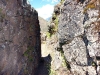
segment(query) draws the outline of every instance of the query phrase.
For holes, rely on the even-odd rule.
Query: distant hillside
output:
[[[46,19],[46,20],[50,22],[50,21],[52,17],[52,16]]]
[[[48,30],[48,28],[49,22],[44,19],[40,17],[39,16],[39,20],[41,31],[42,32],[47,32]]]

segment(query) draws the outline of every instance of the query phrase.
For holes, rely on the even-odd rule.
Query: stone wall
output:
[[[34,75],[34,73],[38,65],[41,55],[41,49],[40,32],[40,28],[38,19],[38,15],[37,11],[28,4],[27,3],[26,4],[27,0],[0,0],[0,75]]]

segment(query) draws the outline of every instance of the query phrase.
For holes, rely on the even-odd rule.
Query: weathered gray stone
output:
[[[61,67],[63,62],[60,60],[62,60],[61,56],[62,57],[60,52],[56,51],[55,52],[54,61],[53,62],[55,66],[54,67],[55,70],[57,70]]]
[[[100,9],[98,9],[98,7],[100,4],[98,1],[94,0],[93,1],[96,1],[93,3],[89,5],[89,0],[84,0],[81,2],[82,0],[74,0],[76,1],[70,0],[65,0],[64,4],[61,7],[61,11],[58,28],[58,37],[59,41],[58,41],[61,45],[64,52],[65,58],[66,56],[66,61],[68,61],[71,67],[71,72],[76,75],[96,75],[97,69],[97,61],[96,57],[99,56],[100,56],[100,18]],[[93,65],[93,62],[96,62],[95,67],[91,66]],[[97,5],[96,7],[95,5],[94,8],[93,8],[89,6],[94,6],[92,4]],[[92,2],[92,0],[91,0],[90,3]]]
[[[82,38],[77,37],[73,39],[71,43],[64,45],[63,46],[64,56],[65,54],[66,60],[70,63],[71,63],[82,66],[85,65],[87,65],[87,59],[86,48],[84,42],[83,43]]]
[[[67,0],[64,2],[69,4],[64,5],[61,10],[61,14],[58,27],[59,37],[59,41],[63,43],[65,40],[67,42],[68,40],[68,42],[73,40],[74,37],[79,36],[83,34],[84,34],[83,22],[84,16],[82,12],[83,7],[78,6],[74,4],[76,2],[69,0],[71,1],[67,1]],[[70,5],[71,3],[71,7]]]

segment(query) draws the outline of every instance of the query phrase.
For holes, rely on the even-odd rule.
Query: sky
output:
[[[46,19],[50,18],[52,15],[54,9],[54,5],[55,5],[61,0],[28,0],[28,1],[31,5],[33,7],[38,11],[38,15],[43,18]]]

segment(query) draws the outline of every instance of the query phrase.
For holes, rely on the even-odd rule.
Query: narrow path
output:
[[[50,54],[48,53],[50,53],[49,50],[48,51],[45,45],[46,44],[42,44],[42,59],[40,63],[36,73],[34,74],[37,75],[49,75],[51,67],[51,63],[52,59]]]
[[[42,62],[41,60],[40,64],[38,68],[38,70],[36,74],[37,75],[49,75],[50,70],[51,66],[51,58],[49,54],[47,57],[42,58]]]

